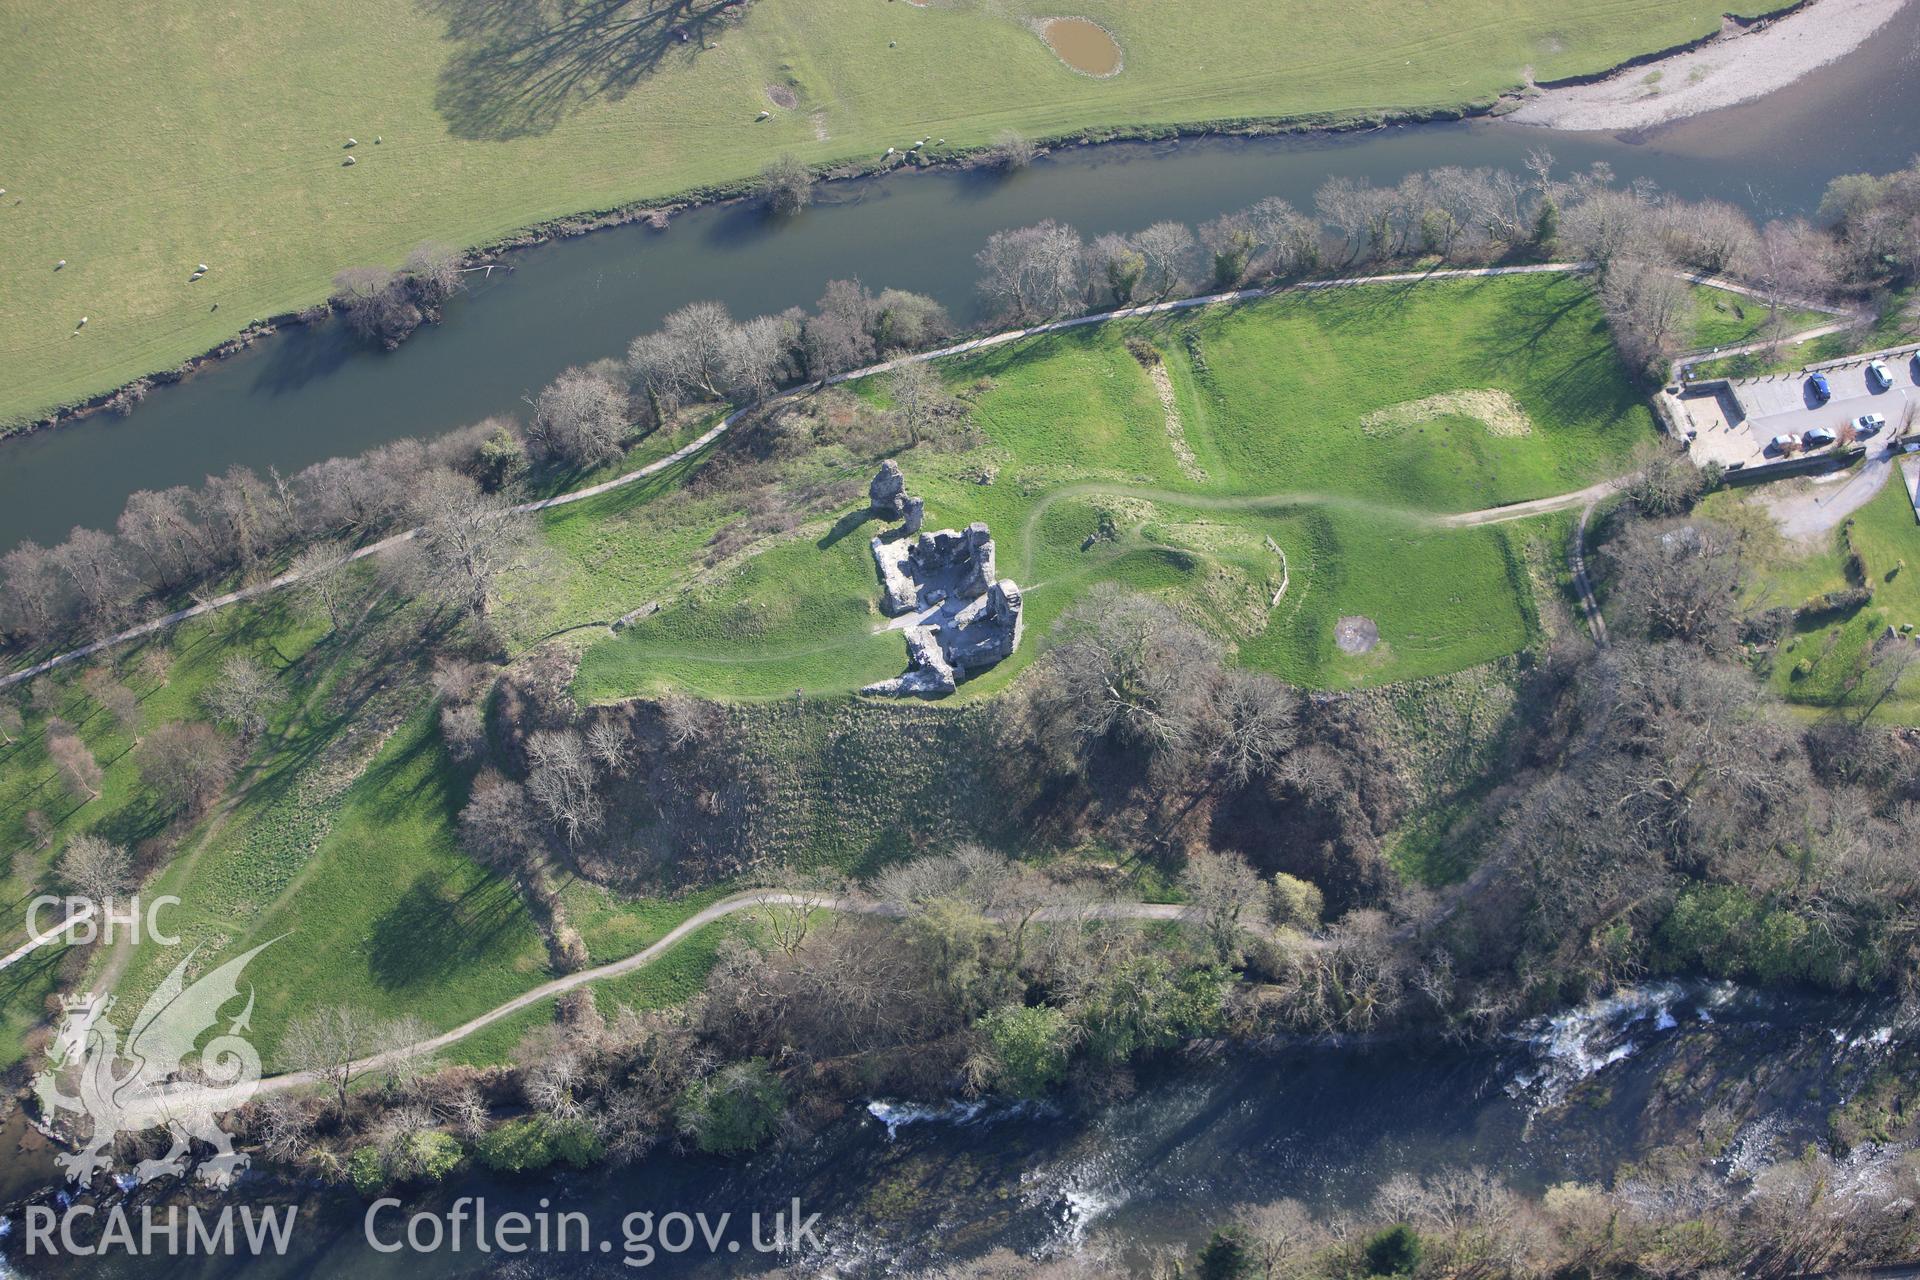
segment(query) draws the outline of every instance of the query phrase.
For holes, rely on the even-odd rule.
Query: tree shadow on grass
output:
[[[574,111],[598,98],[618,99],[673,59],[690,62],[721,29],[743,15],[751,0],[593,0],[571,5],[549,0],[420,0],[423,10],[446,20],[448,40],[457,46],[441,73],[434,103],[454,137],[475,140],[503,140],[548,134]]]
[[[492,875],[462,890],[452,890],[440,876],[423,875],[375,921],[369,959],[372,977],[384,989],[395,990],[442,982],[489,955],[499,940],[521,921],[521,902],[512,882]]]

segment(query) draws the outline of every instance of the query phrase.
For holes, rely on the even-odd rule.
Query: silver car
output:
[[[1884,362],[1879,360],[1874,360],[1867,364],[1867,373],[1870,385],[1881,390],[1886,390],[1892,388],[1893,382],[1890,372]]]

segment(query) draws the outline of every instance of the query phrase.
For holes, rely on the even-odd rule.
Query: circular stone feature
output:
[[[1335,626],[1335,641],[1341,651],[1350,655],[1364,654],[1374,649],[1380,639],[1375,621],[1363,616],[1353,615],[1340,618]]]
[[[1116,40],[1106,29],[1086,18],[1064,17],[1047,20],[1040,27],[1041,36],[1055,54],[1072,69],[1091,76],[1103,78],[1117,74],[1122,68],[1122,51]]]
[[[776,106],[789,111],[796,109],[798,105],[798,98],[796,92],[791,87],[784,85],[767,85],[765,91],[767,98]]]

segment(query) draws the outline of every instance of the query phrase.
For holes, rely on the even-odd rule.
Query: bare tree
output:
[[[1602,556],[1611,580],[1609,595],[1616,628],[1645,635],[1652,640],[1685,640],[1711,652],[1729,652],[1737,639],[1738,594],[1744,568],[1736,539],[1720,526],[1703,521],[1664,530],[1651,523],[1635,521],[1607,546]]]
[[[145,580],[162,589],[175,587],[205,573],[206,566],[204,538],[192,518],[192,493],[182,485],[160,491],[139,490],[129,496],[117,525],[121,540],[145,564]]]
[[[427,241],[416,247],[403,264],[403,271],[413,297],[421,307],[430,312],[436,312],[461,287],[460,254],[447,245]]]
[[[361,337],[377,341],[389,349],[396,347],[422,323],[424,316],[414,301],[405,279],[393,271],[375,266],[346,269],[335,276],[332,303],[343,315],[350,328]]]
[[[141,713],[138,696],[116,678],[110,668],[96,665],[82,675],[81,684],[88,697],[108,713],[120,730],[133,740],[133,746],[139,746],[140,737]]]
[[[1598,296],[1623,359],[1638,372],[1658,374],[1678,350],[1691,312],[1692,296],[1685,282],[1676,277],[1668,263],[1634,258],[1616,258],[1601,279]]]
[[[619,457],[629,426],[628,400],[624,389],[604,370],[572,367],[562,372],[557,379],[540,393],[528,434],[529,441],[538,455],[578,467],[596,466]]]
[[[1050,219],[1035,226],[994,233],[976,259],[983,272],[980,287],[998,311],[1020,322],[1057,317],[1079,303],[1085,294],[1084,256],[1078,231]]]
[[[1831,237],[1802,220],[1770,222],[1764,229],[1752,254],[1752,273],[1772,316],[1782,307],[1801,301],[1824,301],[1836,286],[1839,273],[1836,253]]]
[[[1028,167],[1037,154],[1036,146],[1021,134],[1009,129],[1000,134],[988,152],[989,163],[1007,173]]]
[[[4,579],[6,589],[0,592],[0,620],[7,628],[36,640],[49,637],[62,622],[62,584],[52,553],[31,540],[26,540],[0,558],[0,579]]]
[[[623,773],[630,760],[632,741],[631,731],[624,718],[616,712],[598,716],[588,728],[585,741],[590,755],[599,766],[614,774]]]
[[[699,701],[673,692],[663,697],[660,703],[661,718],[668,748],[675,751],[691,746],[701,745],[712,739],[721,727],[721,713],[714,704]]]
[[[282,1055],[293,1068],[311,1073],[333,1088],[341,1115],[347,1114],[349,1086],[366,1070],[367,1061],[379,1048],[378,1020],[364,1010],[349,1006],[335,1006],[315,1010],[295,1018],[288,1026],[281,1042]]]
[[[1318,224],[1278,197],[1266,197],[1247,210],[1247,224],[1259,246],[1261,266],[1270,274],[1284,278],[1298,277],[1312,270],[1319,265],[1321,232]]]
[[[462,763],[473,761],[483,754],[486,744],[485,718],[481,706],[471,703],[454,703],[442,706],[440,718],[442,736],[453,759]]]
[[[490,768],[482,770],[474,782],[469,801],[460,814],[459,822],[464,846],[478,852],[494,866],[519,867],[529,853],[539,848],[540,841],[525,788]]]
[[[531,566],[531,533],[526,515],[513,511],[509,503],[498,495],[483,493],[471,478],[441,469],[424,476],[415,494],[414,508],[422,522],[417,540],[438,590],[477,622],[484,622],[501,586],[510,576]]]
[[[1046,657],[1047,680],[1042,696],[1082,750],[1106,739],[1156,752],[1187,746],[1203,714],[1209,672],[1219,663],[1219,643],[1175,616],[1165,606],[1145,597],[1102,586],[1062,618],[1059,638]]]
[[[199,722],[177,721],[162,725],[147,736],[134,756],[143,784],[175,809],[198,810],[213,801],[232,774],[234,752],[227,739],[210,725]]]
[[[598,828],[604,819],[604,810],[587,744],[575,730],[538,731],[529,738],[528,754],[533,766],[527,784],[528,792],[541,806],[569,844],[577,843],[583,835]]]
[[[51,553],[52,563],[67,580],[79,602],[84,618],[99,631],[112,630],[122,618],[134,583],[114,538],[98,531],[75,527],[66,542]]]
[[[853,369],[871,362],[877,352],[872,335],[874,300],[857,280],[829,280],[814,314],[806,319],[802,333],[802,346],[809,374],[817,379]]]
[[[211,684],[203,695],[203,701],[211,714],[220,722],[234,726],[244,747],[263,732],[274,714],[285,701],[285,693],[271,673],[249,655],[239,654],[231,657],[223,664],[220,678]]]
[[[322,614],[327,620],[330,632],[340,630],[352,588],[351,566],[344,547],[334,542],[317,542],[307,546],[295,555],[289,570],[294,579],[293,596],[311,611]]]
[[[1180,879],[1191,910],[1198,918],[1222,960],[1230,962],[1239,956],[1239,938],[1246,922],[1264,917],[1265,891],[1255,871],[1236,853],[1200,853],[1190,857]]]
[[[789,152],[768,164],[762,171],[759,181],[759,192],[770,211],[779,216],[789,216],[797,213],[812,202],[814,176],[807,166]]]
[[[1244,283],[1254,268],[1260,248],[1260,242],[1247,215],[1243,213],[1229,213],[1211,220],[1200,228],[1200,240],[1211,256],[1214,284],[1226,288],[1235,288]]]
[[[59,877],[80,894],[95,902],[100,902],[124,892],[131,885],[132,858],[125,846],[113,843],[91,833],[82,833],[69,840],[59,859]]]
[[[906,428],[910,443],[916,446],[929,436],[940,414],[951,402],[939,377],[926,361],[913,361],[894,371],[888,378],[888,391],[899,419]]]
[[[1200,246],[1191,229],[1181,222],[1163,221],[1151,225],[1131,238],[1145,265],[1140,284],[1142,291],[1156,300],[1164,300],[1187,287],[1192,277]]]
[[[86,800],[98,799],[104,773],[92,752],[71,728],[62,722],[55,720],[49,722],[46,729],[46,749],[69,788],[85,794]]]
[[[10,701],[0,702],[0,746],[12,746],[18,741],[23,730],[24,719],[21,710]]]

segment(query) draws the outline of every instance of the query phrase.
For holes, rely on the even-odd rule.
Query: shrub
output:
[[[992,1061],[991,1079],[997,1088],[1020,1097],[1039,1097],[1064,1076],[1068,1061],[1072,1027],[1065,1013],[1056,1008],[1007,1005],[989,1012],[976,1024],[987,1040]]]
[[[603,1152],[602,1144],[589,1126],[580,1121],[554,1122],[541,1117],[529,1116],[508,1122],[482,1136],[475,1145],[475,1152],[484,1165],[499,1172],[526,1172],[544,1168],[560,1160],[579,1169],[597,1161]]]
[[[1410,1275],[1417,1269],[1422,1255],[1422,1242],[1417,1230],[1406,1224],[1397,1224],[1379,1232],[1368,1240],[1364,1252],[1370,1276],[1393,1276]]]
[[[372,1196],[384,1188],[388,1181],[385,1162],[378,1147],[369,1145],[360,1148],[353,1153],[347,1164],[347,1175],[356,1191],[365,1196]]]
[[[786,1104],[785,1090],[765,1060],[756,1058],[722,1068],[711,1076],[692,1082],[682,1093],[675,1108],[680,1127],[702,1151],[719,1154],[753,1150],[771,1137]]]

